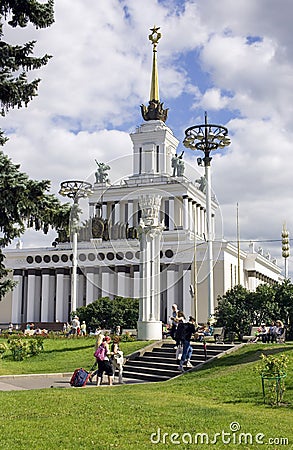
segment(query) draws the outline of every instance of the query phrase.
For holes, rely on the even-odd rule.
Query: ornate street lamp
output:
[[[77,303],[77,241],[78,219],[78,204],[80,199],[87,197],[93,193],[92,186],[89,182],[74,180],[70,181],[65,181],[61,183],[61,187],[59,191],[60,195],[73,199],[73,208],[71,228],[72,232],[72,245],[73,253],[72,268],[71,291],[71,313],[76,311]]]
[[[214,294],[213,271],[213,254],[212,243],[213,239],[212,226],[211,199],[211,183],[210,166],[212,158],[210,155],[211,151],[224,148],[229,145],[230,145],[231,141],[229,137],[227,128],[223,126],[212,124],[208,124],[207,119],[207,114],[205,111],[205,124],[193,126],[185,130],[185,137],[183,142],[184,146],[192,150],[198,150],[204,152],[204,157],[197,158],[198,165],[204,165],[205,169],[206,195],[206,215],[207,231],[206,235],[207,247],[208,271],[208,316],[211,317],[214,313]]]
[[[287,261],[290,255],[290,244],[289,233],[286,227],[286,223],[283,224],[282,232],[281,237],[282,235],[282,256],[284,259],[284,269],[285,279],[288,279],[288,265]]]

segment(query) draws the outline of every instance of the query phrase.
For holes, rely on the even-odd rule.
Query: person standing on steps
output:
[[[196,332],[195,321],[195,320],[191,315],[188,322],[183,324],[182,327],[182,336],[181,340],[183,345],[183,351],[179,366],[178,367],[178,371],[179,369],[182,373],[184,370],[183,366],[185,363],[187,368],[191,368],[193,367],[190,360],[191,360],[192,353],[193,351],[192,347],[190,343],[192,335]]]
[[[173,348],[177,350],[179,346],[183,345],[182,343],[184,328],[185,320],[185,316],[183,312],[184,311],[178,311],[177,316],[177,325],[175,334],[175,338],[176,344]]]
[[[172,339],[175,339],[176,329],[177,329],[178,313],[179,312],[178,309],[177,304],[173,304],[172,306],[172,310],[171,314],[170,319],[171,326],[170,335]]]

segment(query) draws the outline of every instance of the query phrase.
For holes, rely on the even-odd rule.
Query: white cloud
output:
[[[102,0],[95,2],[88,0],[57,0],[55,4],[55,24],[48,29],[34,30],[32,26],[21,30],[5,28],[5,39],[20,43],[33,39],[37,39],[36,54],[48,53],[54,55],[47,66],[35,73],[42,78],[38,97],[32,101],[28,108],[10,112],[1,124],[9,131],[10,139],[4,150],[33,178],[52,180],[53,191],[57,193],[61,180],[73,178],[94,179],[95,161],[111,161],[111,180],[119,180],[122,174],[128,175],[131,170],[132,144],[128,133],[142,122],[139,109],[141,103],[147,104],[149,99],[152,49],[148,36],[154,24],[161,27],[162,37],[158,47],[158,62],[161,101],[170,108],[168,124],[172,124],[175,135],[182,141],[185,127],[202,122],[203,111],[207,109],[210,120],[228,126],[233,144],[221,155],[214,155],[212,165],[213,186],[220,204],[224,222],[224,235],[229,238],[235,235],[235,204],[239,201],[241,216],[241,233],[246,237],[279,238],[283,221],[287,220],[288,229],[293,226],[291,215],[292,205],[292,172],[293,160],[292,145],[293,65],[292,0],[223,0],[219,3],[212,0],[147,0]],[[197,155],[185,153],[186,159],[194,161]],[[272,243],[272,248],[279,252],[278,243]]]

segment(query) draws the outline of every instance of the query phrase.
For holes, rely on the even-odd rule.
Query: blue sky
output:
[[[55,8],[55,24],[48,29],[36,30],[32,27],[21,30],[6,29],[4,38],[20,43],[33,39],[37,39],[36,52],[41,55],[47,53],[54,55],[47,66],[36,73],[42,80],[37,98],[26,108],[10,112],[2,121],[2,126],[9,130],[10,140],[4,150],[34,179],[52,179],[52,191],[57,194],[61,180],[75,178],[94,180],[95,160],[112,163],[111,180],[119,179],[122,170],[129,176],[129,159],[133,151],[128,133],[141,123],[140,104],[148,104],[149,96],[152,56],[152,49],[148,36],[154,24],[161,27],[162,37],[158,47],[160,98],[170,110],[167,123],[180,141],[181,149],[186,127],[204,122],[204,110],[208,113],[209,121],[224,125],[228,128],[233,143],[225,152],[214,156],[212,164],[212,181],[223,219],[223,236],[227,239],[235,240],[236,205],[238,201],[241,239],[263,241],[258,244],[282,262],[279,238],[284,220],[293,235],[293,197],[292,193],[293,139],[293,35],[291,29],[293,4],[290,0],[181,0],[160,1],[156,0],[99,0],[57,0]],[[39,245],[44,237],[30,233],[24,238],[25,245]],[[198,154],[185,153],[186,163],[195,166]],[[248,244],[243,241],[242,248],[246,251]]]

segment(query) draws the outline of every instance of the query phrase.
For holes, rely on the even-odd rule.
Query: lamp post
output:
[[[290,256],[290,246],[289,233],[287,229],[286,228],[286,222],[285,224],[284,222],[281,237],[282,235],[282,255],[284,259],[284,269],[285,279],[288,279],[288,265],[287,261],[289,256]]]
[[[228,131],[226,127],[207,123],[207,114],[205,111],[205,124],[193,126],[185,130],[185,137],[183,142],[184,146],[192,150],[198,150],[204,152],[204,158],[197,158],[198,165],[204,165],[205,169],[206,197],[206,219],[207,231],[206,235],[207,247],[208,273],[208,317],[211,317],[214,313],[214,294],[213,271],[213,252],[212,243],[213,239],[212,226],[211,195],[211,183],[210,166],[212,158],[210,155],[211,151],[215,151],[219,148],[221,149],[231,144],[231,141],[228,135]]]
[[[73,180],[69,181],[65,181],[61,183],[61,187],[59,191],[60,195],[73,199],[72,224],[71,228],[72,232],[72,246],[73,252],[72,267],[71,290],[71,313],[76,311],[77,303],[77,241],[78,219],[78,204],[80,199],[87,197],[93,193],[92,186],[90,183],[84,181]]]

